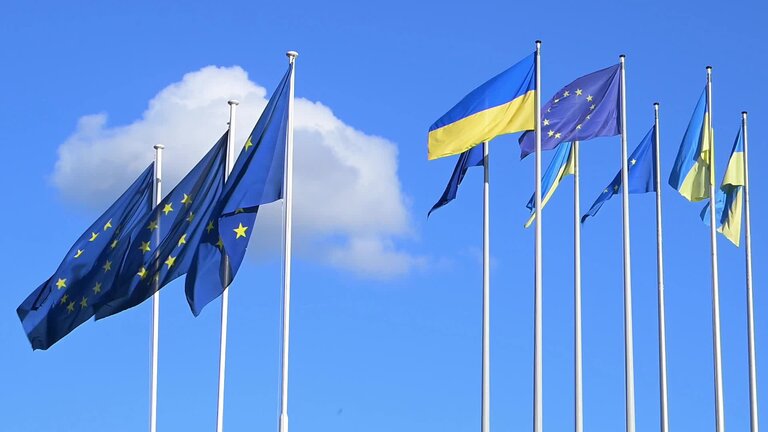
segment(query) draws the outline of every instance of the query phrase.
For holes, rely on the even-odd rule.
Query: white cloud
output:
[[[423,264],[423,259],[397,249],[396,240],[412,236],[411,220],[399,182],[396,145],[384,138],[368,135],[342,122],[323,103],[297,98],[295,105],[294,218],[295,245],[297,253],[361,275],[383,277],[403,274]],[[128,125],[109,125],[106,113],[81,117],[74,133],[61,145],[52,178],[55,185],[68,201],[93,207],[104,207],[153,160],[153,144],[164,143],[163,185],[166,193],[195,164],[225,130],[228,117],[227,99],[239,99],[236,132],[236,143],[242,144],[267,102],[267,91],[250,80],[243,68],[209,66],[185,76],[162,90],[152,99],[140,119]],[[257,256],[279,250],[281,227],[281,202],[263,207],[251,246]]]

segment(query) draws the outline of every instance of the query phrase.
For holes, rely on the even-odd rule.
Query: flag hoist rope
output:
[[[229,260],[226,254],[223,259],[224,271],[224,287],[221,298],[220,350],[219,363],[217,408],[217,419],[216,432],[223,432],[224,397],[225,393],[225,376],[228,321],[228,287],[231,278],[230,275]],[[224,181],[226,181],[232,169],[234,162],[234,147],[236,112],[236,108],[239,103],[237,100],[228,100],[229,110],[228,138],[226,151]]]
[[[157,428],[158,363],[159,337],[159,323],[160,303],[158,282],[157,279],[152,299],[152,322],[151,337],[150,370],[150,432],[156,432]],[[162,153],[164,146],[160,144],[154,145],[155,153],[155,176],[153,196],[153,206],[159,205],[162,197]],[[155,247],[157,247],[159,240],[159,229],[155,236]]]

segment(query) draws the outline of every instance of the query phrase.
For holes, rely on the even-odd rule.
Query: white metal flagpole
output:
[[[224,399],[225,391],[225,376],[228,321],[228,285],[230,284],[229,259],[225,254],[223,261],[224,269],[224,287],[221,298],[220,350],[218,382],[217,419],[217,424],[216,428],[217,432],[223,432]],[[236,108],[239,103],[237,100],[228,100],[229,108],[230,106],[228,129],[228,139],[226,153],[224,180],[226,181],[232,169],[234,161],[234,143],[236,112]]]
[[[665,308],[664,280],[663,259],[662,234],[661,180],[660,151],[660,138],[659,103],[654,103],[655,125],[654,129],[655,137],[654,149],[655,155],[654,165],[655,169],[656,209],[657,264],[658,304],[659,369],[660,389],[660,432],[669,432],[668,407],[667,367],[666,352],[666,331]]]
[[[635,407],[634,374],[633,336],[632,313],[632,299],[629,222],[629,196],[627,136],[626,103],[626,88],[625,55],[620,55],[621,75],[621,144],[622,172],[623,238],[624,299],[625,361],[625,390],[626,432],[635,432]]]
[[[541,41],[536,41],[535,64],[535,111],[534,115],[535,123],[535,213],[536,218],[535,233],[535,271],[534,316],[534,404],[533,427],[534,432],[543,432],[543,384],[542,333],[543,329],[542,314],[542,209],[541,172],[541,64],[540,59]]]
[[[284,201],[284,218],[283,249],[284,254],[283,275],[283,306],[282,319],[283,327],[281,377],[281,399],[279,425],[280,432],[288,432],[288,376],[290,313],[291,261],[292,229],[292,186],[293,164],[293,124],[294,102],[295,68],[295,61],[298,55],[297,51],[288,51],[286,54],[293,69],[290,80],[287,128],[287,138],[285,154]]]
[[[573,168],[574,174],[574,381],[574,408],[575,432],[583,432],[583,397],[582,356],[582,332],[581,257],[581,233],[580,210],[580,192],[579,141],[574,141],[572,145]]]
[[[152,297],[152,322],[151,345],[151,368],[150,413],[150,432],[156,432],[157,428],[157,401],[159,346],[159,319],[160,307],[159,288],[156,284],[154,293]],[[156,206],[160,203],[162,196],[162,153],[164,146],[160,144],[154,145],[155,153],[155,160],[154,205]],[[155,247],[158,247],[156,241]]]
[[[490,432],[490,271],[489,198],[489,142],[483,142],[483,150],[484,156],[483,160],[484,172],[483,205],[483,298],[482,305],[483,309],[482,326],[482,388],[481,411],[481,428],[482,432]]]
[[[751,225],[749,192],[748,151],[747,116],[747,112],[742,112],[742,133],[744,148],[744,195],[745,217],[745,243],[746,265],[747,305],[748,329],[749,369],[750,393],[750,406],[751,432],[758,432],[759,428],[759,420],[757,394],[757,379],[755,345],[754,316],[752,281]]]
[[[713,341],[714,361],[716,428],[716,432],[725,432],[725,426],[723,392],[720,317],[719,292],[717,246],[716,199],[714,179],[715,175],[714,141],[712,135],[712,97],[711,66],[707,66],[707,115],[706,125],[711,145],[709,152],[709,167],[710,171],[709,188],[711,252],[712,268],[712,296],[713,318]]]

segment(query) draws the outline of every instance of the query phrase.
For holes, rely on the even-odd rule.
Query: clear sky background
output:
[[[165,4],[154,2],[8,2],[0,5],[0,126],[3,138],[3,193],[0,308],[0,411],[3,431],[141,431],[148,425],[150,303],[101,321],[86,323],[46,352],[32,352],[14,311],[20,302],[54,271],[71,244],[152,158],[152,144],[164,143],[169,187],[212,145],[225,128],[228,98],[242,99],[237,140],[240,145],[287,66],[285,50],[297,49],[297,250],[294,258],[290,398],[291,430],[299,432],[471,431],[479,429],[481,298],[481,169],[471,169],[455,201],[426,220],[426,212],[441,194],[456,160],[426,160],[426,133],[430,124],[473,88],[533,51],[535,39],[543,39],[543,100],[576,77],[618,62],[618,54],[627,54],[628,127],[630,152],[653,124],[652,102],[661,102],[662,168],[665,182],[684,131],[705,82],[705,65],[713,65],[717,169],[719,182],[744,109],[750,112],[752,203],[758,367],[768,365],[765,226],[768,198],[760,165],[766,159],[765,46],[764,4],[713,2],[441,2],[248,2]],[[491,142],[492,352],[492,429],[529,431],[532,421],[533,343],[533,231],[522,229],[533,184],[533,157],[520,162],[515,135]],[[665,234],[670,417],[672,430],[714,431],[709,229],[697,218],[701,205],[689,203],[665,184],[663,190]],[[231,288],[225,424],[228,431],[277,430],[280,293],[279,202],[261,217],[250,255]],[[624,428],[624,377],[620,199],[612,199],[583,228],[584,399],[586,430],[616,431]],[[220,304],[217,300],[194,319],[186,304],[181,279],[162,290],[159,390],[159,430],[213,430],[215,425]],[[570,430],[573,420],[572,180],[566,180],[546,208],[544,223],[544,426],[551,431]],[[651,194],[630,197],[638,430],[657,430],[659,421],[654,198]],[[744,253],[719,236],[726,426],[737,431],[748,429],[748,409]],[[596,140],[582,144],[582,208],[586,210],[620,165],[619,137]],[[759,368],[763,421],[768,421],[768,373]]]

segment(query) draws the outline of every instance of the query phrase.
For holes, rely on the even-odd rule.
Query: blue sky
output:
[[[714,66],[714,120],[719,179],[744,110],[750,111],[753,234],[759,367],[765,364],[766,280],[759,264],[766,261],[764,219],[768,209],[759,166],[766,157],[762,72],[768,65],[760,47],[765,41],[763,5],[689,2],[592,2],[575,7],[571,2],[476,2],[455,8],[442,3],[389,2],[384,3],[254,2],[163,4],[152,2],[97,3],[5,2],[0,8],[0,48],[6,61],[0,73],[0,123],[4,138],[5,211],[0,216],[4,288],[0,292],[0,326],[3,429],[10,431],[136,431],[147,427],[150,304],[84,325],[46,352],[32,352],[14,313],[20,301],[52,273],[74,240],[151,158],[152,142],[136,142],[141,138],[164,138],[171,183],[224,131],[227,98],[244,95],[238,122],[245,131],[254,124],[264,89],[270,93],[286,69],[285,50],[298,50],[296,89],[306,120],[297,141],[298,176],[304,176],[305,188],[339,184],[301,205],[300,247],[294,260],[290,405],[291,428],[296,431],[464,431],[479,428],[481,273],[481,170],[471,169],[455,201],[426,220],[426,213],[443,190],[454,160],[426,161],[426,131],[430,124],[475,86],[532,52],[535,39],[543,39],[543,98],[578,76],[617,62],[618,54],[627,54],[628,126],[631,150],[653,124],[652,102],[661,102],[662,168],[666,177],[705,79],[705,65]],[[527,430],[532,418],[533,231],[522,229],[533,184],[533,159],[520,160],[515,136],[492,141],[492,425],[495,430]],[[714,430],[708,228],[697,219],[700,208],[663,187],[671,427],[675,429]],[[232,286],[225,423],[228,430],[276,430],[278,409],[280,260],[267,216],[258,241]],[[583,228],[584,397],[587,430],[622,430],[624,421],[621,234],[621,204],[614,198]],[[162,290],[159,414],[160,430],[210,430],[215,424],[219,310],[217,301],[195,320],[185,302],[178,280]],[[566,431],[572,426],[572,182],[568,178],[547,206],[545,215],[544,374],[545,428]],[[638,431],[658,428],[654,196],[632,196],[631,212]],[[719,237],[726,423],[731,430],[747,430],[748,404],[743,251]],[[605,138],[582,144],[582,208],[586,209],[619,168],[619,138]],[[763,379],[758,394],[765,401],[768,389]]]

